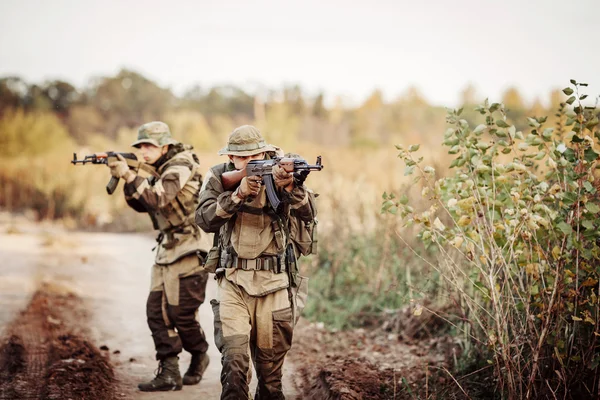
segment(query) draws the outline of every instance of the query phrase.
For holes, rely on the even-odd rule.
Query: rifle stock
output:
[[[229,191],[235,189],[239,184],[244,177],[247,176],[247,172],[246,168],[241,170],[237,170],[226,172],[222,174],[221,180],[224,190]]]

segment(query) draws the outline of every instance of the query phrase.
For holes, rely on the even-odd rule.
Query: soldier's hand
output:
[[[117,153],[118,160],[113,160],[107,164],[110,170],[112,176],[118,178],[124,178],[127,174],[129,172],[129,168],[126,161],[125,161],[124,157]]]
[[[278,165],[274,165],[272,170],[273,176],[274,181],[276,186],[281,188],[285,188],[289,190],[293,189],[293,173],[287,171],[283,168]]]
[[[257,196],[261,186],[262,181],[261,177],[257,176],[249,176],[243,178],[237,191],[238,197],[245,199],[249,196]]]

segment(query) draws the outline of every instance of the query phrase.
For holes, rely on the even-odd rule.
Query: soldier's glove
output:
[[[108,163],[110,170],[112,176],[118,178],[124,178],[129,181],[128,179],[129,175],[134,174],[131,172],[127,163],[123,156],[117,153],[118,160],[114,160]]]
[[[250,176],[248,177],[244,177],[241,181],[239,186],[235,193],[238,198],[244,199],[250,196],[254,196],[258,195],[262,182],[261,177],[257,176]]]
[[[294,178],[294,182],[296,186],[302,186],[307,177],[310,172],[309,170],[303,170],[305,171],[296,172],[293,174]]]
[[[283,168],[278,165],[274,165],[272,172],[274,181],[276,186],[281,188],[285,188],[290,192],[293,188],[293,183],[294,177],[292,173],[287,171]]]

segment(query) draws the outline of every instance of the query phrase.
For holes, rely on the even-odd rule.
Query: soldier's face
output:
[[[144,160],[147,164],[154,164],[161,156],[165,154],[168,149],[168,146],[158,147],[148,143],[142,143],[139,147],[141,153]]]
[[[263,160],[265,156],[264,152],[255,155],[249,156],[241,156],[229,155],[230,160],[234,163],[235,168],[238,170],[244,169],[250,160]]]

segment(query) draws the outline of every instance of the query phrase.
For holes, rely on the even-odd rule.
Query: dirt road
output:
[[[178,392],[145,393],[137,391],[137,383],[151,378],[157,366],[150,332],[146,324],[145,307],[153,258],[154,239],[148,235],[68,232],[53,225],[38,225],[0,213],[0,359],[0,400],[27,399],[145,399],[219,399],[220,356],[213,342],[213,317],[208,300],[215,297],[216,285],[214,279],[209,279],[206,302],[199,308],[199,319],[209,341],[211,362],[202,382],[196,386],[187,386]],[[284,367],[284,389],[287,399],[395,399],[430,398],[434,388],[453,382],[446,376],[451,360],[459,356],[460,348],[452,337],[442,333],[442,322],[435,319],[436,314],[417,317],[407,308],[391,316],[389,322],[374,330],[357,329],[343,332],[328,331],[322,325],[301,320],[294,334],[294,344]],[[185,371],[189,362],[189,354],[182,352],[180,362],[181,371]],[[462,398],[453,395],[454,387],[439,393],[440,398]],[[253,378],[251,392],[257,383]]]
[[[150,236],[130,234],[82,233],[68,232],[54,226],[42,226],[16,220],[5,215],[0,217],[0,305],[0,338],[6,343],[15,338],[4,350],[14,355],[10,371],[22,369],[20,354],[28,354],[26,361],[35,364],[38,371],[28,371],[29,377],[18,384],[25,385],[27,379],[37,380],[49,374],[44,369],[57,351],[76,344],[78,339],[100,349],[101,354],[108,358],[114,372],[113,396],[117,398],[138,399],[218,399],[220,392],[220,355],[213,342],[213,317],[208,300],[215,297],[216,286],[214,280],[210,278],[207,290],[207,301],[199,309],[199,319],[209,341],[211,362],[202,382],[196,386],[187,386],[176,395],[172,393],[142,393],[137,390],[137,383],[152,377],[157,364],[155,360],[152,341],[145,317],[145,305],[150,279],[154,241]],[[284,384],[287,399],[299,398],[291,378],[293,367],[288,361],[284,370]],[[180,359],[180,367],[184,372],[189,362],[189,355],[184,352]],[[28,398],[39,398],[42,388],[38,387],[28,391]],[[0,390],[0,399],[11,399],[11,393]],[[11,376],[6,375],[4,388],[9,387]],[[34,332],[32,337],[23,338],[24,331]],[[90,353],[88,358],[98,360],[102,358]],[[69,332],[63,331],[68,326],[72,328]],[[98,369],[104,371],[104,366],[99,364]],[[30,346],[29,352],[21,350]]]

